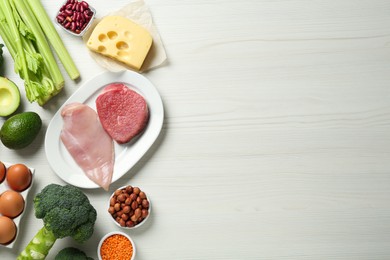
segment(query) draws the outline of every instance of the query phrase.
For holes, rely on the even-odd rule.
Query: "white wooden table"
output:
[[[146,0],[168,54],[168,64],[144,74],[156,85],[163,99],[166,116],[161,134],[153,147],[132,170],[112,185],[110,191],[125,184],[137,185],[151,195],[153,206],[152,218],[139,230],[128,232],[135,241],[138,251],[137,260],[187,259],[390,259],[390,2],[386,0],[346,0],[342,1],[282,0],[276,1],[258,0],[236,1]],[[81,40],[59,30],[82,75],[81,81],[74,83],[66,75],[66,88],[48,107],[42,108],[23,99],[22,111],[36,111],[42,117],[44,126],[39,136],[29,148],[17,152],[0,145],[0,160],[8,162],[23,162],[36,169],[35,183],[30,198],[49,183],[65,184],[51,169],[46,158],[44,144],[45,131],[53,115],[72,93],[87,80],[104,71],[89,55]],[[82,246],[69,239],[58,240],[47,259],[52,259],[59,250],[67,246],[77,246],[97,259],[96,249],[99,239],[107,232],[117,230],[106,212],[106,202],[110,193],[97,189],[84,190],[99,213],[93,237]],[[0,259],[14,259],[41,227],[43,221],[35,219],[31,202],[22,221],[21,233],[13,250],[0,248]],[[89,0],[100,16],[128,4],[126,0],[105,1]],[[62,1],[42,0],[51,17]],[[3,72],[22,87],[10,64]],[[13,63],[6,51],[6,62]]]

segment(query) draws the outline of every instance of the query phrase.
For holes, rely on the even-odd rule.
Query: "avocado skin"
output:
[[[7,147],[11,149],[21,149],[26,147],[33,142],[33,141],[37,136],[42,126],[42,121],[40,117],[37,113],[33,112],[22,112],[24,113],[17,114],[11,117],[6,120],[1,128],[0,133],[0,138],[2,143]]]

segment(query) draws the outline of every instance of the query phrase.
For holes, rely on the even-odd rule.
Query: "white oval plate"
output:
[[[70,184],[82,188],[98,188],[100,187],[88,178],[74,160],[60,139],[60,135],[63,125],[63,120],[61,114],[62,109],[67,103],[78,102],[83,103],[96,110],[95,100],[106,85],[117,82],[122,83],[141,94],[145,99],[148,105],[149,113],[149,121],[145,130],[139,136],[136,140],[126,144],[118,144],[114,141],[115,155],[115,161],[112,182],[116,181],[126,173],[136,164],[152,145],[157,138],[161,130],[164,118],[164,112],[162,100],[157,90],[149,80],[140,74],[132,71],[126,71],[118,73],[108,72],[98,75],[87,82],[72,94],[70,98],[61,106],[52,119],[48,127],[45,138],[45,148],[46,156],[51,167],[54,171],[61,179]]]

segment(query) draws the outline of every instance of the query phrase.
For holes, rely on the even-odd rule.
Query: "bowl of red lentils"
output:
[[[99,260],[114,260],[123,259],[134,260],[136,253],[136,248],[134,243],[130,236],[122,232],[115,231],[117,232],[111,232],[103,236],[99,243],[98,248],[98,252],[97,252]]]
[[[108,213],[110,214],[111,218],[116,225],[126,229],[132,229],[137,228],[144,224],[150,215],[151,209],[151,204],[149,196],[147,196],[145,192],[138,187],[134,187],[130,185],[128,185],[119,188],[112,193],[109,200]]]

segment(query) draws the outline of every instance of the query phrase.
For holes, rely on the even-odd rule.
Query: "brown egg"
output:
[[[17,232],[16,226],[12,219],[9,218],[5,216],[0,216],[0,244],[9,244],[16,236],[16,230]]]
[[[6,173],[6,169],[5,165],[1,162],[0,163],[0,183],[2,183],[5,177]]]
[[[7,190],[0,195],[0,214],[1,214],[10,218],[14,218],[18,216],[24,209],[24,205],[25,203],[23,198],[21,194],[15,191],[11,190]]]
[[[11,166],[10,166],[7,171],[6,178],[8,184],[10,188],[16,191],[20,192],[26,189],[30,186],[32,180],[32,176],[31,172],[29,168],[23,164],[15,164]]]

